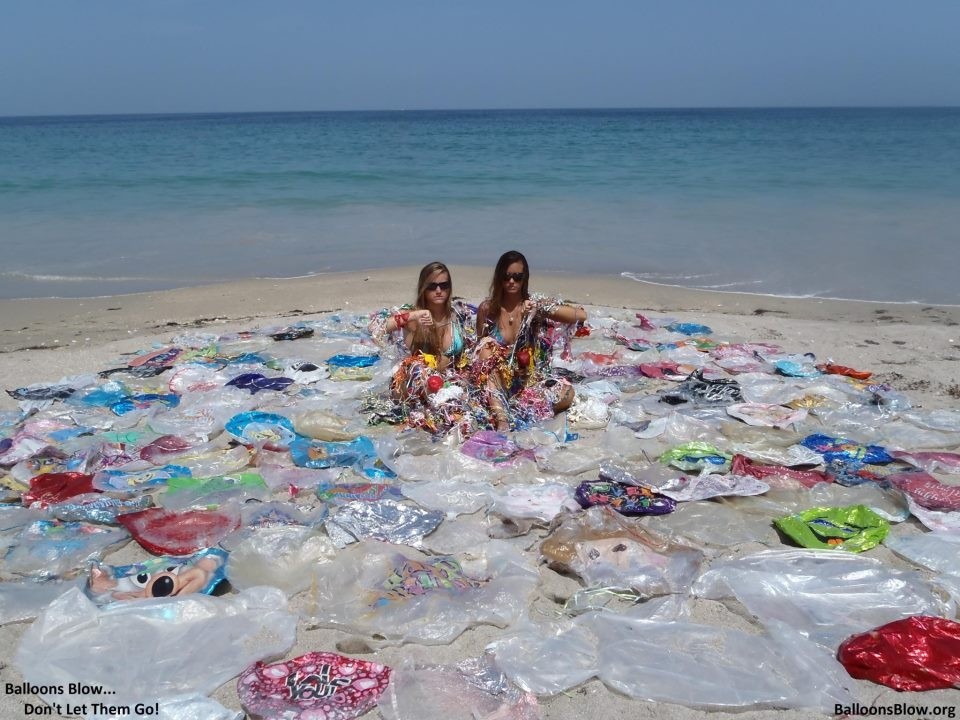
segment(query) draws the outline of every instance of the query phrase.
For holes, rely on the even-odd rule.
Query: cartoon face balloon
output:
[[[211,594],[218,584],[225,579],[224,572],[227,556],[226,552],[218,548],[204,550],[187,558],[164,557],[152,558],[140,563],[124,566],[95,565],[90,569],[86,592],[98,604],[135,599],[169,597],[198,593]]]

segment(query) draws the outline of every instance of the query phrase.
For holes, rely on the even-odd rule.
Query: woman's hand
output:
[[[523,303],[523,314],[526,315],[536,310],[537,304],[533,299],[527,298]]]
[[[423,309],[410,312],[410,320],[415,320],[420,324],[426,326],[434,325],[433,317],[429,309]]]

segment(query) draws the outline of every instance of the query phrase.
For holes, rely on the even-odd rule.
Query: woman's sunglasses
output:
[[[451,290],[452,285],[452,281],[445,281],[443,282],[435,282],[429,283],[425,286],[427,291],[431,292],[435,291],[439,289],[445,291]]]
[[[526,274],[521,272],[522,273],[509,273],[505,274],[504,278],[504,282],[511,280],[518,283],[522,282],[526,278]]]

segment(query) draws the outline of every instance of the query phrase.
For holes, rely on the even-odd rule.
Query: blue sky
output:
[[[896,105],[960,105],[960,0],[583,0],[274,0],[0,0],[0,115],[240,111],[467,108]]]

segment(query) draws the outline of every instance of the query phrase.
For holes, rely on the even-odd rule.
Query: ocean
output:
[[[960,108],[833,109],[412,111],[0,118],[0,297],[80,297],[172,288],[250,277],[285,277],[439,261],[492,267],[503,250],[520,249],[533,269],[616,275],[657,283],[768,295],[960,305]]]

